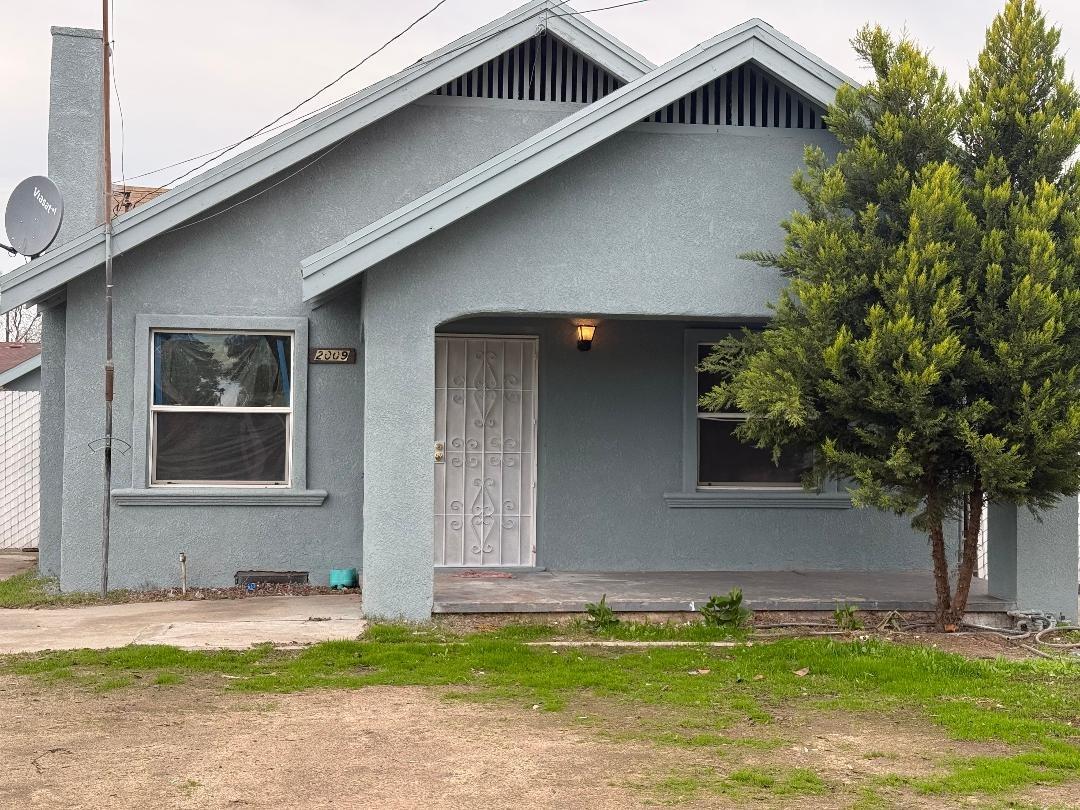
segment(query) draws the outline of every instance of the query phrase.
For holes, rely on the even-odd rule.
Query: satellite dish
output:
[[[42,176],[32,176],[19,183],[11,194],[6,208],[5,221],[6,232],[11,245],[17,253],[30,257],[36,257],[52,244],[60,228],[63,216],[63,200],[59,189],[49,178]]]

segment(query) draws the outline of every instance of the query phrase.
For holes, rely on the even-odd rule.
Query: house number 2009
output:
[[[309,362],[314,363],[349,364],[356,362],[356,350],[353,348],[314,348],[310,350]]]

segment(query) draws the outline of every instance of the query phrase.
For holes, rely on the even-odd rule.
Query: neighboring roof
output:
[[[711,39],[443,185],[302,261],[304,301],[318,300],[335,287],[350,280],[367,269],[581,153],[739,65],[752,61],[826,108],[841,85],[856,83],[761,20],[753,19]]]
[[[0,388],[1,388],[39,368],[41,364],[41,344],[24,342],[0,342]]]
[[[140,186],[113,183],[112,192],[112,214],[117,217],[132,210],[136,207],[147,203],[167,192],[168,188]]]
[[[352,95],[324,111],[214,167],[114,220],[113,250],[117,255],[170,230],[295,164],[310,157],[423,96],[534,35],[540,22],[553,34],[621,79],[631,81],[654,67],[646,59],[574,11],[570,5],[554,0],[531,0],[515,10],[417,61],[398,73]],[[58,247],[0,279],[0,312],[42,299],[103,262],[103,228],[98,228]]]

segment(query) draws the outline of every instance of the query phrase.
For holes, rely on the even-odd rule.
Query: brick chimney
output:
[[[103,223],[103,199],[102,156],[103,134],[102,63],[102,33],[96,30],[60,27],[52,27],[52,47],[48,147],[48,174],[63,194],[65,208],[62,226],[55,244],[59,245]]]

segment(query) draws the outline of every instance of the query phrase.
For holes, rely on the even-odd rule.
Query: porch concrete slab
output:
[[[255,597],[237,600],[165,602],[51,609],[22,609],[0,610],[0,654],[76,649],[104,649],[136,644],[167,644],[187,649],[244,649],[262,643],[289,646],[360,636],[367,625],[362,619],[360,597],[355,595],[319,595],[299,597]]]
[[[838,604],[850,604],[861,610],[931,611],[934,607],[934,587],[931,572],[893,571],[868,571],[648,572],[644,573],[529,571],[486,577],[471,571],[441,571],[435,574],[434,613],[540,613],[583,612],[588,602],[597,602],[605,593],[611,609],[622,612],[693,612],[713,594],[724,594],[737,587],[743,590],[745,604],[753,610],[788,611],[834,610]],[[988,595],[986,580],[974,580],[967,610],[972,613],[1001,612],[1011,609],[1013,604]]]
[[[25,571],[33,570],[37,563],[37,553],[17,552],[12,552],[5,551],[0,553],[0,582]]]

